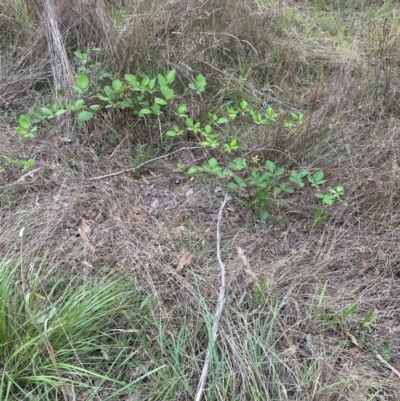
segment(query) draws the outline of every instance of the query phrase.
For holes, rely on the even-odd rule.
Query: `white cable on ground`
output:
[[[221,258],[221,251],[220,247],[221,239],[221,225],[222,215],[223,211],[228,199],[226,194],[224,200],[221,205],[218,216],[217,231],[217,256],[218,260],[221,270],[221,285],[219,290],[219,294],[217,306],[213,321],[212,332],[212,337],[209,342],[202,372],[200,378],[196,395],[195,401],[200,401],[202,397],[204,390],[205,384],[207,380],[210,362],[210,356],[216,340],[219,326],[219,324],[225,302],[225,266]]]

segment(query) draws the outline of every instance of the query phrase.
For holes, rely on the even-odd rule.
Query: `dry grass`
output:
[[[295,159],[303,168],[322,168],[332,186],[344,185],[345,199],[329,208],[326,220],[318,224],[314,218],[315,204],[305,190],[302,197],[289,198],[272,207],[272,219],[253,227],[246,211],[233,201],[225,211],[222,241],[222,257],[227,266],[228,303],[224,313],[218,344],[226,375],[210,374],[216,386],[215,399],[228,399],[227,387],[238,400],[254,399],[264,387],[263,400],[396,400],[400,391],[399,378],[374,356],[389,346],[390,364],[400,371],[399,314],[399,147],[399,20],[396,3],[380,6],[364,1],[350,14],[344,5],[326,11],[324,2],[272,2],[227,1],[152,1],[100,2],[88,12],[90,1],[54,2],[55,26],[42,19],[39,2],[23,0],[0,5],[2,59],[0,65],[1,155],[26,157],[34,145],[17,137],[10,129],[15,115],[42,104],[43,96],[55,99],[58,87],[66,88],[75,67],[71,54],[94,42],[104,49],[104,65],[117,74],[136,71],[151,73],[175,68],[182,83],[200,73],[206,74],[210,88],[196,112],[207,113],[207,106],[245,97],[256,105],[272,104],[278,112],[303,111],[307,121],[295,135],[288,135],[280,125],[275,131],[251,130],[245,125],[236,127],[246,155],[258,154],[290,168]],[[40,173],[17,183],[21,173],[16,166],[8,166],[0,176],[1,225],[0,254],[18,258],[22,255],[32,271],[43,258],[56,277],[130,274],[138,287],[153,294],[158,303],[158,313],[169,321],[166,331],[177,336],[184,317],[197,327],[182,369],[189,388],[196,389],[201,357],[197,344],[206,349],[202,301],[213,311],[219,284],[215,226],[221,198],[213,191],[219,182],[190,182],[184,174],[174,171],[178,160],[186,166],[204,155],[192,153],[150,164],[139,175],[127,174],[91,183],[88,178],[113,172],[137,162],[138,143],[150,138],[152,154],[166,145],[157,141],[160,130],[147,127],[146,134],[132,135],[132,119],[118,118],[118,125],[98,120],[86,133],[71,131],[72,142],[64,144],[47,138],[34,147]],[[357,304],[356,312],[333,329],[326,326],[353,302]],[[184,251],[193,254],[192,264],[179,273],[175,270]],[[105,136],[112,130],[124,143],[116,152]],[[361,333],[359,325],[372,307],[375,311],[372,323]],[[249,265],[244,267],[237,255],[237,247],[242,248]],[[23,226],[26,234],[20,245],[18,234]],[[189,391],[174,399],[190,399]],[[262,326],[267,316],[274,324]],[[255,374],[251,366],[260,367]]]

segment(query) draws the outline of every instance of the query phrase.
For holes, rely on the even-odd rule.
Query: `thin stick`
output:
[[[400,378],[400,372],[396,369],[384,359],[381,355],[377,354],[376,355],[377,359],[387,367],[395,374]]]
[[[219,291],[218,303],[214,317],[213,322],[212,332],[213,336],[210,340],[208,346],[206,356],[195,399],[195,401],[200,401],[202,397],[204,391],[204,387],[207,380],[210,361],[210,356],[216,340],[220,320],[225,302],[225,266],[221,258],[221,251],[220,247],[221,239],[221,226],[222,214],[228,198],[226,194],[224,200],[221,205],[218,216],[217,231],[217,256],[218,260],[221,270],[221,285]]]
[[[126,169],[113,173],[105,175],[94,177],[89,179],[89,181],[93,181],[115,176],[120,175],[127,172],[134,171],[144,166],[157,160],[165,158],[182,151],[185,150],[204,149],[204,147],[199,146],[197,147],[184,147],[177,150],[169,153],[165,155],[154,158],[147,161],[135,167],[130,168]]]
[[[30,176],[33,177],[33,174],[39,171],[40,169],[41,168],[37,168],[33,170],[32,170],[20,177],[17,181],[18,182],[24,182],[26,177]]]

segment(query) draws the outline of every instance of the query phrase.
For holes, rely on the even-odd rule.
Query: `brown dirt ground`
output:
[[[18,182],[22,174],[15,166],[7,167],[3,175],[0,189],[1,215],[0,255],[17,257],[22,254],[33,275],[37,266],[45,263],[48,269],[58,275],[78,275],[83,276],[127,273],[132,275],[138,286],[153,292],[164,312],[172,316],[183,299],[197,308],[199,294],[192,273],[196,275],[203,296],[211,301],[217,298],[219,283],[219,267],[216,255],[216,225],[222,194],[215,185],[204,186],[175,171],[176,161],[166,159],[145,166],[140,175],[129,173],[92,182],[59,158],[60,162],[46,167],[45,161],[38,160],[37,167],[42,170]],[[237,256],[237,246],[242,248],[257,279],[265,279],[268,298],[286,297],[287,301],[280,323],[286,336],[301,347],[305,334],[321,318],[309,319],[310,305],[316,304],[322,289],[326,285],[323,307],[326,312],[334,313],[354,302],[358,303],[357,319],[362,319],[371,308],[375,307],[374,322],[366,329],[366,344],[390,343],[391,365],[400,371],[400,313],[399,306],[400,292],[398,175],[389,169],[384,174],[373,167],[343,172],[346,199],[330,208],[331,215],[320,229],[313,228],[313,208],[288,200],[274,206],[273,218],[252,228],[246,210],[231,200],[224,211],[222,226],[222,257],[227,267],[227,293],[233,308],[237,308],[240,299],[247,299],[254,286],[251,275],[246,274]],[[344,377],[358,375],[356,366],[368,366],[368,360],[375,359],[372,345],[366,353],[358,346],[346,346],[340,353],[334,367]],[[92,177],[119,170],[119,166],[82,149],[72,149],[73,145],[65,145],[64,153],[80,152],[82,170],[91,172]],[[20,144],[7,127],[1,127],[2,152],[14,153]],[[387,367],[381,365],[374,378],[386,383],[395,391],[397,379]],[[180,257],[187,251],[194,255],[191,264],[180,272],[176,271]],[[334,336],[343,339],[352,339],[351,325],[340,328]],[[322,333],[314,340],[330,348],[332,339]],[[356,174],[359,185],[349,186]],[[19,231],[24,227],[24,237],[19,242]]]

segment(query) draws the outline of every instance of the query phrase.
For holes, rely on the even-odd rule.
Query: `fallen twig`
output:
[[[219,322],[221,317],[225,301],[225,266],[221,258],[221,251],[220,247],[221,239],[221,226],[222,214],[228,198],[226,194],[224,200],[221,205],[218,216],[217,229],[217,256],[218,260],[221,270],[221,285],[219,290],[219,294],[217,306],[213,321],[212,332],[212,338],[209,342],[202,372],[198,386],[195,401],[200,401],[202,397],[204,391],[204,387],[207,379],[210,361],[210,357],[212,349],[215,343],[219,326]]]
[[[31,176],[29,177],[33,177],[34,173],[38,172],[40,169],[41,168],[37,168],[33,170],[32,170],[20,177],[17,181],[18,182],[24,182],[26,177]]]
[[[154,158],[147,161],[137,166],[126,169],[113,173],[105,175],[94,177],[89,179],[89,181],[99,180],[101,179],[115,176],[120,175],[127,172],[134,171],[154,161],[168,157],[174,154],[182,151],[185,150],[204,149],[204,147],[198,146],[196,147],[184,147],[177,150],[169,153],[165,155]]]
[[[384,359],[381,355],[377,354],[376,353],[376,358],[387,367],[395,374],[400,378],[400,372],[396,369]]]

